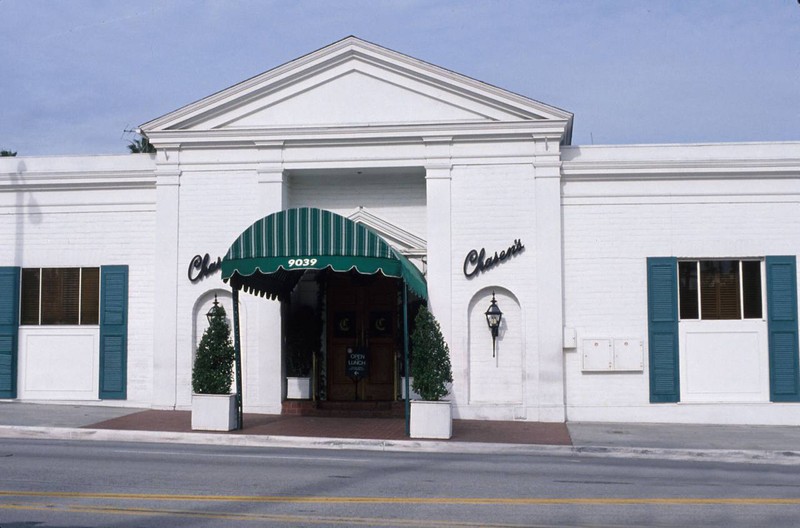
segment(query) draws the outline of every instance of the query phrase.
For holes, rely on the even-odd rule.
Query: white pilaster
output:
[[[536,296],[538,320],[535,338],[539,360],[539,376],[538,387],[528,386],[528,391],[536,389],[537,394],[528,394],[528,401],[538,401],[540,422],[561,422],[565,421],[564,390],[563,331],[562,238],[560,163],[557,152],[546,156],[538,156],[534,162],[535,187],[536,243]]]
[[[259,408],[260,412],[280,413],[283,393],[284,370],[282,363],[281,305],[279,301],[260,298],[257,301],[257,325],[258,339],[257,360],[251,363],[257,365],[258,373],[257,398],[250,403]],[[280,159],[281,151],[281,144],[261,145],[262,162],[258,167],[259,214],[261,218],[282,210],[287,204],[288,187]]]
[[[437,138],[425,141],[426,153],[426,204],[427,226],[427,274],[426,278],[429,298],[428,306],[439,322],[446,343],[452,343],[452,280],[451,257],[452,240],[451,225],[451,178],[452,166],[450,155],[452,140],[448,138]]]
[[[179,266],[178,257],[179,234],[180,178],[181,174],[178,147],[166,147],[159,147],[157,156],[156,177],[156,206],[155,275],[152,279],[155,285],[154,292],[153,399],[153,406],[157,408],[173,408],[176,404],[177,340],[177,311]]]

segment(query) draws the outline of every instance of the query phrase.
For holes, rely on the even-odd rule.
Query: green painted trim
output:
[[[648,325],[648,339],[650,398],[650,403],[674,403],[680,401],[679,368],[679,345],[677,279],[677,258],[672,257],[647,258]]]
[[[766,261],[767,309],[769,357],[770,400],[774,402],[800,402],[800,360],[798,354],[798,324],[796,256],[767,256]]]
[[[106,399],[125,400],[127,396],[127,352],[128,330],[128,265],[123,265],[101,266],[100,319],[100,346],[99,399]]]
[[[271,274],[281,271],[304,270],[320,270],[328,268],[340,272],[355,270],[363,274],[372,274],[382,271],[384,275],[398,278],[402,276],[400,263],[396,260],[351,256],[313,256],[301,259],[282,257],[265,257],[223,261],[222,266],[223,278],[228,278],[236,273],[243,277],[249,277],[256,273]],[[289,264],[288,260],[303,260],[304,264],[299,265]]]
[[[18,351],[20,280],[21,271],[19,267],[0,267],[0,398],[6,399],[17,399]]]

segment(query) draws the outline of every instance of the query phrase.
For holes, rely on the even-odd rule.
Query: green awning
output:
[[[257,221],[245,230],[230,247],[221,264],[222,279],[227,282],[233,278],[237,288],[256,294],[273,298],[282,297],[292,289],[305,271],[329,269],[339,272],[354,271],[370,275],[379,272],[388,277],[401,278],[420,298],[427,299],[427,287],[423,275],[416,267],[378,235],[364,226],[332,212],[315,208],[295,208],[274,213]]]

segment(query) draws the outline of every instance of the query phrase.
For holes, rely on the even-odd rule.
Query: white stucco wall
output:
[[[196,346],[197,325],[207,325],[205,314],[213,300],[213,291],[218,291],[229,318],[233,318],[229,286],[221,281],[219,271],[193,284],[188,277],[188,268],[193,256],[209,254],[212,262],[225,255],[229,246],[243,230],[258,219],[257,181],[255,171],[227,170],[222,166],[200,167],[192,164],[191,160],[181,168],[180,221],[181,237],[179,243],[177,274],[178,292],[176,391],[176,404],[178,408],[188,408],[191,404],[191,374],[193,354]],[[259,358],[253,352],[255,331],[250,326],[250,319],[243,315],[241,319],[243,341],[242,356],[248,360],[243,372],[245,401],[258,401],[258,383],[254,378],[256,371],[251,368]],[[255,301],[268,302],[243,294],[240,298],[243,313],[256,308]],[[197,312],[206,306],[206,311]]]
[[[798,404],[769,404],[765,323],[746,321],[681,323],[681,404],[650,404],[647,351],[647,308],[646,257],[665,256],[696,259],[762,257],[769,255],[797,255],[800,251],[800,186],[797,176],[798,144],[714,145],[598,147],[566,147],[563,166],[564,268],[564,292],[565,328],[577,334],[577,348],[565,349],[566,408],[568,420],[733,423],[798,423]],[[620,372],[589,372],[582,369],[585,339],[624,339],[642,342],[643,370]],[[731,349],[720,358],[720,349],[746,338],[753,343],[747,350]],[[741,386],[741,394],[734,394],[733,386]],[[694,332],[687,342],[687,330]]]
[[[129,266],[128,361],[127,401],[107,402],[112,405],[149,405],[152,397],[152,363],[155,213],[153,159],[145,155],[40,158],[0,158],[0,243],[6,250],[0,256],[0,265],[27,267],[97,267],[105,265],[125,264]],[[18,389],[20,398],[44,400],[97,400],[97,347],[98,325],[81,326],[30,326],[21,328],[18,357]]]
[[[420,167],[399,167],[379,169],[352,169],[344,171],[314,171],[310,172],[298,171],[288,176],[288,207],[315,207],[328,210],[346,217],[353,213],[358,207],[362,207],[398,227],[426,239],[427,218],[426,213],[426,192],[424,170]]]
[[[536,382],[539,358],[531,323],[536,321],[535,289],[536,257],[535,220],[532,210],[536,200],[532,166],[520,165],[458,166],[453,168],[452,189],[452,246],[450,259],[452,288],[452,336],[450,344],[454,373],[453,393],[455,404],[455,416],[467,418],[526,419],[529,407],[536,409],[536,400],[531,401],[523,389],[523,380]],[[470,251],[485,248],[487,257],[512,246],[517,238],[522,241],[525,250],[468,279],[463,272],[464,260]],[[497,291],[499,308],[506,314],[498,342],[498,356],[492,359],[492,338],[483,314],[490,304],[492,291]]]
[[[800,404],[767,403],[765,321],[681,324],[682,403],[650,405],[648,383],[646,257],[747,258],[800,254],[800,143],[649,145],[564,147],[571,135],[572,114],[350,37],[141,126],[159,153],[143,155],[0,159],[0,261],[0,266],[43,267],[129,265],[128,401],[107,403],[184,409],[190,407],[192,357],[215,292],[232,317],[230,289],[215,275],[190,283],[187,270],[194,255],[222,257],[239,234],[258,219],[289,207],[316,206],[345,216],[368,213],[401,240],[427,275],[430,305],[450,346],[454,378],[451,395],[456,418],[543,421],[620,421],[800,424]],[[27,327],[20,329],[20,393],[22,399],[91,400],[96,391],[97,327]],[[279,302],[241,294],[245,411],[280,413],[283,383]],[[464,259],[473,248],[490,256],[512,247],[518,239],[526,249],[470,279],[463,274]],[[491,336],[483,316],[493,293],[505,315],[493,359]],[[582,362],[587,349],[616,347],[624,370],[603,371],[604,359],[594,351],[590,370]],[[54,378],[45,367],[54,363],[68,370],[70,382]],[[725,345],[702,357],[691,352],[710,348],[710,343]],[[725,369],[713,368],[731,357]]]
[[[687,258],[739,258],[800,253],[800,186],[797,177],[798,144],[565,147],[561,169],[531,141],[464,145],[456,141],[435,147],[325,147],[312,165],[308,152],[288,149],[274,172],[264,171],[258,153],[196,151],[183,153],[177,166],[177,203],[163,202],[165,210],[175,207],[178,232],[164,232],[170,225],[156,225],[156,162],[149,156],[1,159],[6,182],[0,193],[0,236],[10,250],[0,264],[33,267],[130,265],[128,400],[109,404],[189,408],[192,355],[215,291],[231,313],[228,289],[215,274],[193,285],[186,277],[193,255],[222,256],[241,231],[276,207],[315,206],[346,215],[361,207],[424,239],[437,260],[428,262],[432,304],[450,343],[455,378],[452,394],[455,416],[463,418],[534,420],[615,420],[736,423],[796,423],[797,404],[769,404],[764,322],[726,322],[721,330],[704,323],[681,323],[681,404],[649,404],[647,348],[646,258],[654,255]],[[96,399],[96,327],[25,327],[20,330],[19,387],[21,399],[76,401]],[[280,325],[274,301],[241,295],[246,397],[249,411],[278,412],[281,392],[272,334]],[[583,367],[584,346],[595,341],[630,341],[634,367],[624,372],[591,372]],[[485,248],[488,256],[511,246],[519,238],[526,250],[472,278],[465,278],[462,265],[469,250]],[[692,356],[692,346],[744,336],[758,345],[731,348],[728,368],[713,372],[720,355]],[[505,315],[495,358],[491,358],[491,337],[483,316],[493,290]],[[155,304],[156,291],[166,273],[173,273],[176,291],[174,316]],[[156,319],[171,317],[176,346],[165,354],[154,346]],[[155,258],[158,234],[176,244],[175,263]],[[69,376],[56,380],[41,365],[62,361]],[[542,294],[543,289],[562,287],[559,265],[563,264],[563,295]],[[569,339],[562,349],[561,326]],[[159,370],[166,361],[173,371]]]

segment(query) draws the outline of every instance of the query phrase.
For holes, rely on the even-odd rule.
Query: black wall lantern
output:
[[[497,338],[502,317],[502,312],[497,304],[495,297],[495,292],[493,292],[491,303],[485,314],[487,322],[492,334],[493,346],[493,358],[496,354],[496,338]]]
[[[215,293],[215,298],[212,306],[207,313],[206,316],[210,325],[217,314],[220,310],[219,303],[217,299],[217,295]]]

